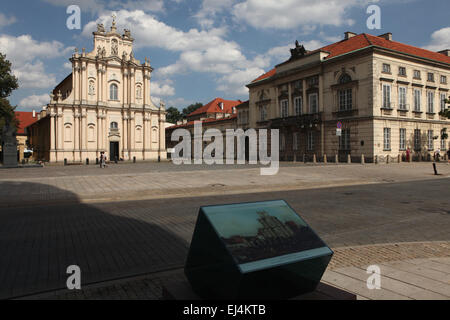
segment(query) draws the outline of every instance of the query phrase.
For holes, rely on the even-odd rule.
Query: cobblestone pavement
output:
[[[75,203],[65,204],[54,204],[50,201],[33,206],[13,207],[0,209],[0,290],[0,298],[15,297],[64,288],[67,278],[66,267],[75,264],[81,266],[83,283],[88,284],[144,274],[152,274],[182,267],[184,263],[199,207],[205,205],[276,199],[285,199],[294,209],[298,211],[327,244],[334,248],[385,243],[443,241],[450,242],[450,221],[449,200],[446,194],[449,186],[449,178],[439,178],[430,180],[361,185],[316,189],[218,195],[87,204],[81,203],[75,194],[69,195]],[[413,253],[401,259],[415,259],[414,245],[405,251]],[[52,186],[46,186],[48,194],[55,194]],[[374,251],[385,255],[384,249]],[[346,268],[345,264],[336,266]]]
[[[276,176],[261,176],[259,168],[243,166],[232,166],[232,170],[226,166],[176,166],[169,163],[158,164],[152,163],[141,164],[122,164],[103,170],[96,167],[79,166],[77,171],[72,167],[53,167],[24,169],[0,170],[0,207],[14,207],[26,205],[39,205],[42,201],[51,202],[104,202],[126,200],[134,200],[231,194],[305,189],[362,184],[383,183],[445,178],[450,177],[450,165],[438,163],[439,176],[434,176],[431,163],[408,163],[384,165],[323,165],[315,166],[284,163]]]
[[[357,294],[359,299],[450,299],[450,242],[421,242],[417,243],[409,243],[387,244],[341,248],[334,248],[335,253],[324,276],[322,281]],[[154,300],[161,299],[162,287],[167,280],[182,279],[182,269],[156,273],[90,285],[79,291],[62,290],[33,296],[25,297],[25,299],[59,299],[63,300],[72,299],[150,299]],[[369,290],[366,285],[367,278],[366,267],[374,264],[379,265],[381,270],[381,290]]]

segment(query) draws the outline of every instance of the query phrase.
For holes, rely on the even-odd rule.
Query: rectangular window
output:
[[[391,66],[389,64],[385,64],[384,62],[383,67],[383,72],[386,73],[391,73]]]
[[[390,151],[391,149],[391,128],[384,128],[384,148],[382,148],[386,151]]]
[[[392,108],[391,107],[391,85],[387,84],[383,84],[383,108],[388,109]]]
[[[406,76],[406,68],[404,67],[399,67],[399,76]]]
[[[303,114],[303,104],[302,97],[295,97],[294,99],[295,111],[295,115],[297,115],[298,116]]]
[[[295,81],[294,84],[294,88],[298,90],[302,90],[302,82],[303,84],[302,80],[297,80],[299,81]]]
[[[441,150],[447,150],[447,144],[446,139],[442,139],[441,137],[441,144],[440,142],[441,148]]]
[[[440,95],[440,109],[441,111],[445,111],[446,107],[446,101],[445,103],[446,98],[446,94],[442,93]]]
[[[348,89],[344,90],[339,90],[338,94],[339,96],[339,111],[353,110],[352,109],[352,89]]]
[[[293,143],[292,147],[294,151],[298,150],[299,144],[298,146],[299,140],[299,134],[298,132],[294,132],[293,135]]]
[[[280,113],[282,118],[288,117],[289,111],[288,113],[289,103],[287,99],[280,101],[281,112]]]
[[[434,113],[434,92],[429,91],[427,95],[427,113]]]
[[[427,138],[428,140],[428,150],[434,150],[434,143],[433,134],[433,130],[428,130]]]
[[[447,84],[447,77],[442,75],[441,78],[440,82],[442,83],[440,84]]]
[[[309,133],[308,131],[307,138],[307,146],[309,151],[315,150],[314,149],[314,132],[310,131]]]
[[[421,72],[418,70],[414,70],[414,79],[419,79],[420,81],[421,77]]]
[[[284,151],[286,146],[285,136],[282,132],[280,135],[280,151]]]
[[[406,129],[402,128],[400,128],[399,135],[399,150],[406,150]]]
[[[421,130],[419,129],[415,129],[414,132],[414,150],[417,151],[421,151]]]
[[[267,111],[266,106],[261,106],[260,109],[260,121],[266,121],[267,117]]]
[[[350,129],[343,129],[339,138],[339,150],[345,151],[349,151],[351,149],[350,142]]]
[[[309,94],[309,111],[312,115],[313,114],[318,112],[318,94],[316,93],[311,93],[313,94]]]
[[[432,73],[428,73],[427,80],[430,82],[434,82],[434,74]]]
[[[407,88],[405,87],[399,87],[399,109],[402,110],[407,110]]]
[[[418,112],[422,111],[421,110],[421,90],[417,89],[415,89],[414,92],[414,110]]]

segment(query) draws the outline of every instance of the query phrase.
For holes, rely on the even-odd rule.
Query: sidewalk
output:
[[[50,168],[30,169],[30,177],[4,175],[0,175],[0,207],[9,207],[31,205],[44,201],[48,203],[53,202],[70,201],[93,202],[152,199],[223,194],[237,194],[272,191],[296,190],[328,187],[384,183],[446,178],[450,177],[450,166],[446,164],[438,164],[439,177],[434,175],[431,163],[419,163],[415,164],[363,165],[354,164],[350,165],[294,166],[282,166],[276,176],[261,176],[259,168],[250,168],[230,169],[225,166],[218,166],[210,168],[191,169],[188,165],[182,172],[183,167],[173,166],[173,171],[165,164],[161,167],[163,171],[157,171],[159,164],[142,165],[137,172],[133,165],[93,171],[90,167],[88,173],[76,175],[76,171],[70,170],[71,175],[67,175],[59,168]],[[40,177],[34,177],[37,173]]]
[[[450,300],[450,242],[423,242],[421,243],[405,243],[339,248],[334,248],[335,254],[321,281],[354,293],[362,300],[368,299],[379,300],[441,299]],[[84,287],[81,291],[71,292],[64,290],[26,297],[22,299],[44,300],[55,299],[160,299],[164,281],[169,279],[173,280],[179,277],[182,268],[124,279],[115,280]],[[366,272],[367,265],[376,264],[381,268],[381,290],[368,290],[366,283],[369,276]]]

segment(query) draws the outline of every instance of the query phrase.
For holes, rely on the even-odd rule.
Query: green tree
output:
[[[203,104],[199,102],[192,104],[183,109],[182,114],[184,118],[186,118],[188,114],[189,114],[195,111],[203,106]]]
[[[18,124],[15,118],[15,112],[14,114],[15,107],[11,106],[7,98],[9,97],[13,90],[18,89],[18,81],[16,77],[12,74],[11,68],[11,64],[7,59],[6,61],[6,56],[0,53],[0,134],[6,122],[14,125]]]
[[[444,116],[448,118],[449,120],[450,118],[450,107],[448,106],[446,106],[445,110],[441,111],[439,114],[442,116]],[[449,98],[445,100],[445,104],[450,104],[450,96]]]
[[[169,123],[171,123],[176,124],[178,120],[179,121],[182,120],[183,116],[181,112],[176,108],[175,107],[171,107],[166,110],[167,113],[166,118]]]

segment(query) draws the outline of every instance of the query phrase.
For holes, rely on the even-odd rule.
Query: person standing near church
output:
[[[101,151],[100,160],[100,168],[104,168],[103,167],[104,153],[102,152]]]

